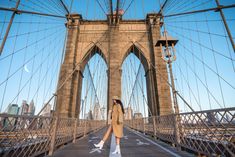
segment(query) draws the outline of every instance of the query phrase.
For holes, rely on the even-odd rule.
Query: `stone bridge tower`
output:
[[[81,15],[77,14],[71,14],[66,25],[68,32],[65,54],[63,64],[62,64],[59,78],[58,87],[61,87],[57,94],[56,113],[63,117],[77,117],[80,111],[81,93],[83,75],[83,71],[88,61],[97,51],[105,61],[108,68],[107,76],[108,75],[108,109],[112,103],[111,96],[117,95],[121,96],[121,69],[122,63],[128,55],[132,52],[139,58],[144,67],[147,85],[147,90],[148,104],[151,111],[152,115],[161,115],[173,113],[172,108],[170,90],[165,80],[168,80],[167,73],[166,64],[162,58],[160,47],[155,47],[156,42],[160,37],[160,15],[156,14],[148,14],[145,20],[122,20],[120,15],[117,19],[115,15],[112,17],[108,15],[106,20],[94,20],[96,21],[83,20]]]

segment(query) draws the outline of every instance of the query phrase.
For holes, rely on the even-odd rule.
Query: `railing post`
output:
[[[154,116],[152,117],[153,123],[153,127],[154,135],[154,139],[156,139],[156,120],[155,122],[156,117]]]
[[[55,146],[56,136],[58,125],[58,117],[55,117],[54,127],[53,128],[52,137],[49,150],[49,154],[47,155],[51,156],[53,154]]]
[[[136,130],[140,131],[139,128],[140,123],[140,119],[141,118],[137,119],[136,126]]]
[[[139,131],[139,119],[136,119],[136,130]]]
[[[138,130],[138,119],[135,119],[135,129]]]
[[[76,141],[77,127],[78,119],[76,117],[74,127],[73,139],[73,143],[77,142]]]
[[[174,116],[175,125],[173,126],[175,126],[174,130],[176,142],[175,140],[176,143],[176,146],[178,150],[182,149],[180,147],[180,134],[179,130],[180,132],[179,125],[179,114],[176,114],[172,116]]]
[[[86,134],[86,129],[87,125],[86,127],[87,123],[86,125],[87,121],[88,120],[85,120],[84,131],[84,135],[83,136],[87,135]]]
[[[132,128],[135,129],[135,119],[133,119],[132,124]]]
[[[145,135],[145,118],[143,118],[143,132]]]

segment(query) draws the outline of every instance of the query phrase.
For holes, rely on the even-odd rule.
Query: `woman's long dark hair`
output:
[[[122,104],[121,100],[116,100],[117,103],[120,104],[123,114],[124,114],[124,110],[123,103]]]

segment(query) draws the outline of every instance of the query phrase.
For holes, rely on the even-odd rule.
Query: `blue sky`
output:
[[[167,32],[179,40],[176,49],[177,59],[173,64],[173,69],[175,80],[176,88],[179,92],[191,105],[195,110],[225,107],[233,107],[235,94],[235,77],[234,64],[235,56],[220,17],[219,12],[211,12],[165,18],[165,24]],[[16,15],[4,49],[3,53],[0,57],[0,98],[1,112],[4,111],[9,103],[15,103],[19,104],[25,99],[29,102],[34,99],[37,113],[42,106],[52,95],[55,92],[61,60],[63,53],[64,41],[66,34],[65,19],[22,14]],[[147,12],[159,12],[159,2],[150,0],[126,0],[122,2],[123,9],[126,10],[123,19],[145,19]],[[174,0],[170,0],[163,12],[166,15],[188,11],[203,9],[216,6],[214,0],[190,1],[183,0],[178,3]],[[84,19],[106,19],[106,17],[96,0],[74,0],[72,11],[82,14]],[[58,5],[46,0],[42,2],[31,0],[22,0],[19,9],[30,10],[58,15],[64,15],[65,11]],[[134,69],[130,69],[132,78],[131,83],[126,81],[123,85],[127,84],[132,85],[140,62],[134,55],[130,55],[124,63],[123,68],[125,77],[129,67],[124,64],[131,61],[136,65]],[[0,42],[1,42],[6,30],[11,14],[10,12],[0,11]],[[235,9],[226,9],[224,12],[234,40],[235,34],[235,18],[234,20]],[[15,0],[1,0],[0,6],[9,7],[15,7]],[[138,109],[137,104],[133,107],[136,111],[146,109],[146,104],[142,96],[139,106],[143,107]],[[93,72],[95,63],[99,60],[99,56],[95,56],[89,63],[91,64],[91,72]],[[180,108],[181,112],[190,111],[179,99]],[[220,3],[224,5],[234,4],[234,1],[220,0]],[[137,86],[134,91],[135,96],[142,94],[141,88]],[[106,69],[104,62],[100,61],[100,74]],[[98,0],[107,13],[107,8],[103,0]],[[137,80],[143,79],[144,73],[142,68]],[[105,104],[104,96],[100,95],[100,101]],[[69,6],[71,1],[65,0],[66,5]],[[105,88],[99,89],[101,93],[105,93]],[[96,73],[94,81],[101,75],[97,74]],[[123,98],[126,106],[128,98]],[[135,104],[134,98],[131,98],[132,104]],[[112,1],[115,9],[116,0]],[[133,87],[126,87],[124,92]],[[105,82],[105,76],[101,79]],[[146,90],[145,84],[143,84],[144,90]],[[89,80],[89,74],[86,79]]]

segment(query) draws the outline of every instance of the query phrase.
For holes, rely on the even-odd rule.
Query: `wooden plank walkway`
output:
[[[185,152],[177,151],[175,148],[163,143],[162,142],[153,140],[142,134],[126,128],[124,128],[124,137],[122,138],[120,146],[121,146],[121,155],[112,155],[112,153],[111,153],[115,147],[115,141],[114,137],[109,138],[105,144],[102,150],[98,150],[100,149],[94,147],[94,143],[98,143],[104,134],[107,128],[103,128],[97,132],[91,134],[81,139],[77,140],[77,142],[73,144],[70,144],[61,148],[54,153],[52,157],[63,157],[67,156],[72,157],[89,157],[87,156],[94,157],[119,157],[117,156],[124,157],[165,157],[184,157],[194,156]]]

